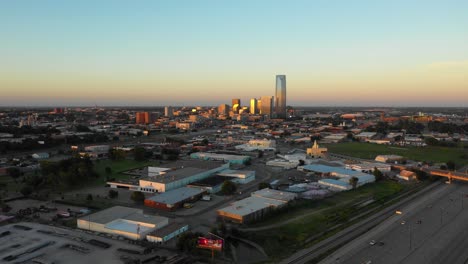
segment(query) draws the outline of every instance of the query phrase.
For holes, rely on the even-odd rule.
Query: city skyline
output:
[[[158,1],[142,1],[138,5],[121,1],[81,1],[75,4],[56,1],[31,2],[27,5],[12,1],[0,3],[0,28],[3,33],[0,43],[0,85],[2,92],[0,106],[114,106],[217,105],[230,102],[232,98],[239,98],[246,106],[251,98],[262,95],[273,95],[274,83],[272,76],[282,72],[288,76],[288,106],[468,106],[468,31],[468,2],[451,0],[443,2],[431,1],[418,2],[396,1],[387,2],[359,1],[338,4],[328,1],[299,1],[285,4],[279,1],[246,1],[220,3],[213,0],[181,4]]]

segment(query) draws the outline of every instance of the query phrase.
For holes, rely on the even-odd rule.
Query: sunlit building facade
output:
[[[258,105],[257,100],[256,98],[252,98],[250,101],[250,114],[257,114],[258,112]]]
[[[276,89],[275,102],[276,100],[275,107],[275,113],[277,118],[286,118],[286,75],[277,75],[276,78]]]
[[[273,97],[271,96],[262,96],[261,99],[261,113],[262,115],[266,115],[270,117],[272,117],[271,116],[273,112]]]
[[[241,108],[241,100],[239,99],[232,99],[232,110],[234,113],[238,113]]]

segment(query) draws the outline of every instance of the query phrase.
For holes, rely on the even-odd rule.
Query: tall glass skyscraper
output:
[[[275,113],[277,118],[286,118],[286,76],[284,75],[276,75],[276,86],[275,107]]]

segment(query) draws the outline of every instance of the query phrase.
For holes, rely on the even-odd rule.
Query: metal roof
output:
[[[192,197],[200,194],[206,191],[198,188],[182,187],[177,189],[172,190],[147,198],[147,200],[150,200],[159,203],[169,204],[169,205],[178,203],[179,202],[186,200]]]

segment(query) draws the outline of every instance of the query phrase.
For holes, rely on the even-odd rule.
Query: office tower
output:
[[[151,122],[150,117],[150,116],[149,112],[137,112],[135,116],[136,116],[136,124],[149,124]]]
[[[218,114],[223,115],[228,115],[229,113],[229,105],[225,104],[221,104],[220,106],[219,104],[218,110]]]
[[[250,101],[250,114],[256,114],[258,113],[257,109],[258,109],[257,99],[256,98],[252,98]]]
[[[275,101],[276,99],[275,108],[275,113],[277,118],[286,118],[286,76],[284,75],[276,75],[276,90]]]
[[[268,115],[270,118],[273,111],[273,97],[271,96],[262,96],[261,99],[261,114],[264,115]]]
[[[238,113],[241,107],[241,103],[240,99],[232,99],[232,110],[234,113]]]
[[[165,108],[165,112],[164,112],[166,117],[173,117],[173,108],[170,106],[166,106]]]

